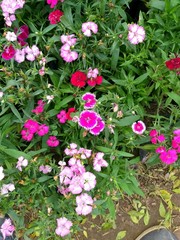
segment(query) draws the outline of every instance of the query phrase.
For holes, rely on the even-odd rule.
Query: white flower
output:
[[[4,176],[3,170],[4,170],[2,166],[0,166],[0,180],[2,180],[3,179],[5,175]]]

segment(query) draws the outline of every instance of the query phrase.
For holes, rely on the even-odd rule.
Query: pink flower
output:
[[[30,131],[29,132],[33,134],[36,133],[39,127],[39,125],[37,121],[30,119],[29,119],[25,122],[24,127],[26,128]]]
[[[16,51],[13,46],[14,45],[12,45],[5,47],[5,48],[2,54],[2,58],[5,60],[9,60],[13,58],[15,55]]]
[[[79,215],[87,215],[92,212],[92,209],[93,201],[92,197],[87,194],[88,193],[82,193],[82,194],[76,197],[76,202],[77,206],[76,209],[76,213]]]
[[[64,124],[67,120],[66,110],[65,112],[65,110],[61,110],[59,114],[57,114],[57,117],[60,123]]]
[[[63,45],[60,50],[60,55],[63,59],[64,61],[69,62],[75,61],[78,57],[78,53],[75,51],[73,51],[71,50],[71,46],[70,45],[66,43],[66,44]]]
[[[158,135],[158,131],[155,129],[154,129],[150,131],[149,135],[150,137],[154,137]]]
[[[21,49],[16,49],[16,52],[14,58],[16,62],[20,63],[25,61],[25,50],[23,49],[19,50]]]
[[[157,139],[159,143],[161,143],[165,141],[165,137],[162,133],[161,135],[157,136]]]
[[[173,134],[176,135],[180,135],[180,129],[177,129],[173,131]]]
[[[73,194],[77,194],[81,193],[83,189],[83,185],[81,181],[81,176],[73,176],[73,177],[69,185],[68,190]]]
[[[22,139],[23,139],[27,141],[31,141],[33,139],[34,135],[34,134],[29,131],[29,129],[24,129],[21,131]]]
[[[105,127],[105,123],[100,116],[97,116],[97,122],[96,126],[91,129],[90,128],[90,133],[94,135],[98,135],[103,131]]]
[[[59,175],[60,181],[60,183],[66,185],[70,184],[71,180],[74,175],[72,170],[70,170],[72,169],[68,167],[64,167],[64,168]]]
[[[48,126],[44,124],[41,125],[40,124],[37,130],[37,134],[40,136],[43,136],[47,134],[49,131],[49,126]]]
[[[10,183],[8,184],[3,184],[0,190],[1,191],[1,195],[5,195],[8,196],[8,193],[11,192],[15,190],[15,188],[14,184]]]
[[[18,159],[18,161],[16,167],[19,171],[22,171],[22,167],[26,167],[28,164],[28,160],[26,159],[22,156],[21,155]]]
[[[58,3],[58,0],[47,0],[47,4],[51,5],[50,6],[50,8],[54,8]]]
[[[152,130],[151,130],[149,134],[151,138],[151,140],[150,140],[152,144],[155,144],[164,142],[166,140],[164,135],[162,134],[158,134],[160,133],[156,130],[154,129]]]
[[[163,146],[161,146],[156,149],[156,153],[161,153],[166,151],[166,148]]]
[[[83,183],[83,187],[85,191],[89,191],[95,187],[96,185],[96,177],[93,173],[89,172],[84,172],[82,175],[81,182]]]
[[[178,156],[176,150],[174,150],[170,149],[170,150],[162,152],[159,157],[162,162],[166,164],[172,164],[176,161],[178,160]]]
[[[128,33],[128,39],[131,43],[135,45],[140,43],[144,41],[145,37],[145,31],[143,27],[136,24],[130,24],[128,28],[129,32]]]
[[[82,31],[84,35],[89,37],[92,35],[92,31],[95,35],[98,31],[98,25],[96,23],[92,22],[86,22],[82,24]]]
[[[72,222],[67,219],[68,218],[63,217],[58,219],[57,220],[57,227],[55,231],[57,235],[61,236],[62,237],[63,237],[69,234],[70,233],[70,229],[72,226],[73,225]]]
[[[39,100],[38,102],[38,106],[34,109],[31,111],[34,113],[37,115],[38,115],[44,111],[44,108],[45,102],[42,101],[44,100]]]
[[[47,165],[42,165],[39,167],[39,171],[44,173],[45,174],[50,173],[52,170],[51,166]]]
[[[3,223],[0,228],[1,234],[2,232],[3,239],[6,239],[6,237],[12,236],[14,231],[15,231],[15,227],[16,226],[12,225],[12,223],[11,219],[5,219]]]
[[[84,128],[88,130],[92,129],[93,128],[97,125],[97,113],[93,111],[89,110],[85,110],[81,112],[79,119],[79,125]]]
[[[24,47],[25,51],[26,55],[27,53],[26,58],[26,59],[30,61],[34,61],[36,58],[37,57],[38,57],[40,53],[39,48],[35,45],[34,45],[30,48],[28,45],[25,49]]]
[[[62,35],[61,38],[60,37],[62,43],[64,44],[68,44],[70,46],[74,46],[75,45],[77,40],[74,36],[76,35],[72,34],[70,35]]]
[[[176,148],[177,153],[180,153],[180,135],[176,135],[178,136],[174,136],[174,138],[172,140],[172,146],[175,150]]]
[[[96,96],[94,94],[90,93],[86,93],[82,96],[82,100],[86,101],[85,102],[84,107],[85,109],[89,109],[94,108],[95,104],[96,106],[97,99],[96,101]]]
[[[93,161],[93,169],[99,172],[101,171],[101,167],[107,167],[108,165],[108,163],[103,159],[104,155],[104,153],[100,152],[98,152],[95,157]]]
[[[58,139],[54,136],[50,136],[46,142],[49,147],[57,147],[59,144],[60,143]]]
[[[98,76],[99,72],[97,68],[94,69],[94,70],[91,68],[88,69],[87,78],[96,78]]]
[[[133,132],[139,135],[142,135],[145,130],[146,130],[146,126],[145,126],[144,122],[140,121],[136,121],[138,122],[134,122],[132,125],[132,128]]]

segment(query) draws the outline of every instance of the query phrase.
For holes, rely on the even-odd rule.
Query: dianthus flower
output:
[[[25,50],[23,49],[16,49],[16,52],[14,58],[16,62],[20,63],[25,61]]]
[[[145,31],[143,27],[138,25],[139,24],[130,24],[128,27],[129,32],[128,33],[128,39],[131,43],[135,45],[140,43],[144,41],[145,37]]]
[[[87,78],[96,78],[98,76],[99,72],[97,68],[94,69],[90,68],[88,69]]]
[[[178,160],[178,156],[176,150],[172,149],[171,149],[167,151],[163,151],[162,154],[161,152],[159,157],[162,162],[169,165],[169,164],[173,164],[174,162]]]
[[[166,66],[169,70],[175,70],[180,68],[180,57],[176,57],[178,58],[174,58],[169,60],[165,62]]]
[[[178,136],[174,136],[172,140],[172,146],[175,150],[176,148],[177,153],[180,153],[180,135],[176,135]]]
[[[155,129],[151,130],[149,134],[151,138],[150,140],[152,144],[154,144],[161,143],[165,141],[165,136],[162,134],[158,134],[160,133],[156,130]]]
[[[34,61],[36,58],[37,57],[38,57],[40,53],[39,48],[35,45],[34,45],[30,48],[28,45],[25,49],[24,47],[25,51],[26,55],[27,53],[26,58],[26,59],[30,61]]]
[[[97,116],[97,120],[96,118],[97,122],[96,126],[91,129],[90,128],[90,133],[94,135],[98,135],[103,131],[105,127],[105,123],[100,116]]]
[[[69,234],[70,233],[70,229],[72,226],[73,225],[72,222],[67,219],[68,218],[63,217],[58,219],[57,220],[57,227],[55,231],[57,235],[61,236],[62,237],[63,237]]]
[[[54,8],[58,3],[58,0],[47,0],[47,4],[51,5],[50,6],[50,8]]]
[[[40,125],[39,126],[36,133],[40,136],[42,136],[46,135],[49,131],[49,126],[48,126],[44,124]]]
[[[82,100],[86,101],[85,102],[84,107],[86,109],[90,109],[94,108],[95,104],[96,106],[97,99],[96,101],[96,96],[94,94],[90,93],[86,93],[82,96]]]
[[[96,185],[96,177],[93,173],[89,172],[85,172],[82,174],[81,181],[83,185],[83,187],[85,191],[89,191],[95,187]]]
[[[74,175],[74,174],[71,168],[66,166],[65,168],[64,166],[64,168],[59,175],[60,181],[61,186],[62,184],[66,185],[70,184],[71,180]]]
[[[27,141],[31,141],[33,139],[34,135],[34,134],[29,131],[29,129],[22,129],[21,133],[22,137],[22,139],[26,140]]]
[[[100,172],[102,167],[107,167],[108,166],[108,162],[107,164],[106,160],[103,159],[104,155],[105,154],[101,152],[97,152],[99,153],[96,153],[96,155],[93,161],[93,169],[99,172]]]
[[[8,31],[6,34],[5,38],[8,39],[6,40],[12,42],[17,40],[17,37],[15,33],[13,32]]]
[[[37,121],[30,119],[29,119],[25,122],[24,127],[26,128],[30,131],[29,132],[33,134],[36,133],[39,127],[39,125]]]
[[[14,184],[10,183],[8,184],[3,184],[0,190],[1,194],[2,195],[6,195],[10,192],[14,191],[15,189],[15,188]]]
[[[82,194],[76,197],[76,202],[77,206],[76,209],[76,213],[79,215],[87,215],[92,212],[92,209],[93,201],[92,197],[87,194],[88,193],[82,193]]]
[[[62,43],[64,44],[68,44],[70,46],[74,46],[75,45],[77,40],[74,36],[76,35],[72,34],[70,35],[62,35],[60,38]]]
[[[15,33],[17,34],[17,38],[18,42],[21,46],[23,46],[27,44],[28,43],[24,41],[28,38],[29,34],[29,27],[26,25],[22,25],[19,29],[15,28]]]
[[[146,127],[144,123],[145,122],[140,121],[136,121],[138,122],[134,122],[132,125],[132,128],[133,132],[139,135],[143,134],[143,133],[146,129]]]
[[[96,23],[92,22],[86,22],[82,24],[82,31],[84,35],[89,37],[92,35],[92,31],[95,35],[98,31],[98,25]]]
[[[44,100],[39,100],[37,104],[39,105],[34,109],[31,111],[34,113],[37,115],[38,115],[44,111],[44,108],[45,102],[42,101]]]
[[[6,47],[5,48],[2,54],[2,58],[6,60],[8,60],[12,59],[15,55],[16,51],[12,45]]]
[[[65,112],[65,110],[61,110],[59,113],[58,115],[57,113],[57,117],[60,123],[64,124],[67,120],[66,110]]]
[[[6,239],[6,237],[12,236],[14,231],[15,231],[15,227],[12,223],[11,219],[5,219],[3,223],[0,228],[1,234],[2,232],[3,239]]]
[[[97,125],[97,115],[98,117],[97,113],[91,110],[85,110],[81,112],[79,119],[79,125],[84,128],[88,130],[92,129],[93,128]]]
[[[39,171],[45,174],[50,173],[52,171],[52,167],[48,165],[42,165],[39,167]]]
[[[76,109],[74,108],[69,108],[66,114],[67,120],[72,120],[71,113],[76,112]]]
[[[55,10],[49,14],[48,18],[50,22],[50,24],[55,24],[59,23],[61,18],[64,14],[63,12],[57,9],[58,10]]]
[[[93,87],[97,85],[101,85],[102,81],[103,81],[103,77],[101,76],[96,76],[98,77],[94,78],[87,79],[87,83],[88,85]]]
[[[86,84],[87,77],[86,74],[80,71],[76,71],[76,72],[72,74],[71,79],[71,81],[70,79],[72,85],[80,88],[84,87]]]
[[[75,61],[78,57],[78,53],[75,51],[73,51],[71,50],[71,46],[70,45],[66,43],[66,44],[63,45],[60,50],[60,55],[63,59],[64,61],[69,62]]]
[[[2,166],[0,166],[0,181],[4,178],[5,174],[4,176],[3,170],[4,170]]]
[[[69,184],[68,190],[73,194],[79,194],[81,193],[83,189],[83,185],[81,181],[81,176],[73,176],[73,177]]]
[[[46,142],[49,147],[57,147],[59,144],[60,143],[58,139],[54,136],[50,136]]]
[[[16,167],[19,171],[22,171],[22,167],[26,167],[28,164],[28,160],[26,159],[22,156],[21,155],[18,159],[18,161]]]

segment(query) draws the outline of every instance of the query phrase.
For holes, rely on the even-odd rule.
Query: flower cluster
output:
[[[72,34],[70,35],[62,35],[60,39],[63,44],[60,50],[60,55],[63,59],[64,61],[69,62],[75,61],[78,57],[78,53],[76,51],[72,51],[72,48],[73,50],[75,44],[76,44],[77,39],[74,36],[76,35]]]
[[[174,130],[173,133],[174,134],[172,140],[171,144],[171,148],[168,149],[164,146],[166,145],[158,145],[158,147],[156,149],[156,153],[158,153],[161,161],[166,164],[172,164],[178,160],[178,155],[180,152],[180,129],[176,129],[178,130]],[[159,133],[156,129],[154,129],[150,131],[151,142],[154,144],[160,144],[165,143],[166,140],[164,135]]]
[[[97,68],[94,69],[94,70],[91,68],[89,68],[87,75],[83,72],[81,71],[77,71],[72,74],[71,79],[71,81],[70,79],[72,85],[77,87],[81,88],[85,86],[87,84],[92,87],[96,86],[97,85],[101,85],[103,80],[102,76],[98,76],[99,72]]]
[[[0,5],[2,9],[5,22],[7,26],[11,26],[13,21],[15,21],[16,20],[15,13],[17,9],[22,9],[25,3],[25,1],[23,0],[2,0],[1,5]]]

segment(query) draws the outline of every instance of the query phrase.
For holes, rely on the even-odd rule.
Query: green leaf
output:
[[[112,218],[113,219],[115,219],[116,213],[114,204],[110,196],[107,201],[108,209],[109,209],[110,215]]]
[[[67,104],[68,103],[75,98],[71,95],[67,97],[63,99],[63,100],[56,104],[55,110],[56,109],[60,109],[62,107],[66,106]]]
[[[21,123],[23,123],[23,121],[20,114],[16,108],[13,104],[10,104],[10,107],[15,116],[16,116]]]
[[[112,54],[111,61],[111,67],[114,71],[116,69],[119,57],[120,48],[117,46],[114,50]]]
[[[143,218],[144,221],[144,224],[147,225],[149,224],[150,216],[148,210],[146,210],[146,212],[144,216],[144,220]]]
[[[138,120],[139,120],[140,116],[138,115],[134,115],[136,116],[131,116],[125,117],[119,120],[120,121],[115,121],[117,126],[130,126],[131,125]]]
[[[165,7],[165,3],[164,0],[163,1],[159,0],[151,0],[150,2],[150,6],[151,8],[155,8],[163,11]]]
[[[50,180],[48,179],[52,179],[52,176],[43,176],[39,178],[38,177],[38,182],[40,183]]]
[[[20,158],[18,157],[22,156],[27,159],[30,160],[31,158],[31,156],[30,155],[20,151],[13,149],[9,149],[1,145],[0,146],[0,150],[7,154],[8,155],[14,158]]]
[[[148,73],[145,73],[143,74],[134,80],[134,84],[136,84],[134,85],[142,83],[146,78],[147,80]]]
[[[43,30],[42,33],[43,35],[47,33],[56,27],[56,25],[54,24],[52,25],[50,25]]]
[[[180,96],[177,94],[173,92],[170,92],[166,94],[168,95],[168,96],[178,104],[179,107],[180,105]]]
[[[161,200],[159,208],[159,213],[162,218],[165,218],[166,214],[166,210]]]
[[[101,151],[105,153],[111,153],[113,150],[110,148],[100,146],[96,146],[96,149],[99,151]]]
[[[121,231],[117,234],[116,239],[117,240],[122,240],[126,235],[126,231]]]

